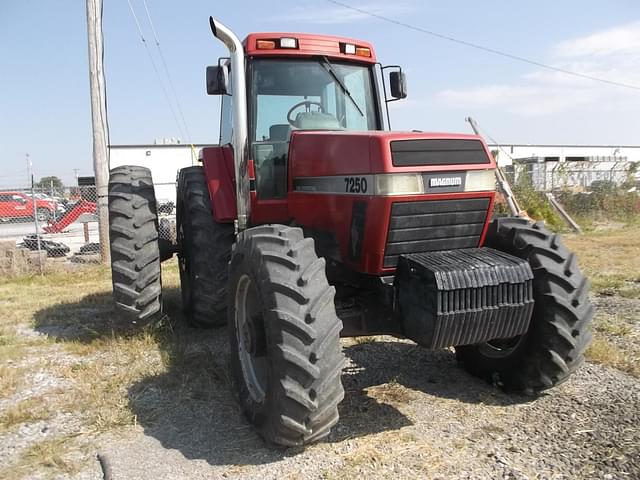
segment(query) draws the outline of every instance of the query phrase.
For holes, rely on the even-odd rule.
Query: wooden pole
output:
[[[93,156],[96,190],[96,197],[99,225],[99,238],[101,259],[103,263],[110,263],[108,201],[108,192],[109,170],[105,84],[103,65],[102,4],[102,0],[86,0],[90,87],[93,141]]]

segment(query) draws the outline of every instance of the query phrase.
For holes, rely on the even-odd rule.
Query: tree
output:
[[[44,191],[50,194],[63,193],[65,187],[61,179],[56,176],[45,176],[40,179],[40,181],[35,183],[35,187]]]

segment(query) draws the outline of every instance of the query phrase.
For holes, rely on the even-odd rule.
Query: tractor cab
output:
[[[290,142],[293,133],[303,131],[380,131],[385,129],[386,102],[390,101],[382,75],[385,68],[376,62],[373,48],[369,43],[345,38],[294,33],[256,33],[248,36],[242,44],[246,54],[246,87],[249,154],[255,177],[255,201],[285,199],[287,192],[287,172]],[[220,58],[217,66],[207,68],[207,89],[209,94],[221,96],[220,146],[232,144],[233,114],[232,70],[230,58]],[[398,99],[406,97],[404,77],[399,67],[392,67],[391,91]]]

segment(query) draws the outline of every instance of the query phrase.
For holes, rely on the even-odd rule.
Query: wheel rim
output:
[[[253,401],[257,403],[262,403],[265,397],[268,367],[265,328],[257,290],[249,276],[243,274],[238,283],[235,298],[235,315],[236,339],[241,369],[248,392]]]
[[[525,338],[525,334],[505,339],[497,339],[486,342],[480,345],[479,349],[481,353],[488,357],[495,358],[503,358],[509,356],[519,348]]]

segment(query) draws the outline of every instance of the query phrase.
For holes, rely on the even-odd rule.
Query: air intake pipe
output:
[[[247,228],[250,215],[250,192],[248,172],[249,149],[248,144],[246,82],[244,49],[240,40],[230,29],[210,16],[210,25],[213,35],[223,43],[229,49],[231,70],[231,92],[233,100],[233,126],[232,145],[234,153],[234,160],[236,187],[237,221],[236,227],[238,232]]]

